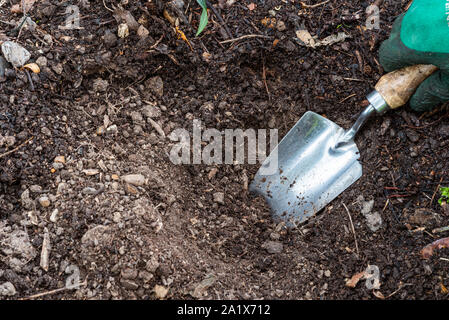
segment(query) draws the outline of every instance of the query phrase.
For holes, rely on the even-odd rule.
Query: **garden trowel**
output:
[[[422,81],[438,69],[432,65],[416,65],[397,70],[385,75],[376,83],[375,90],[366,97],[370,104],[360,115],[354,124],[349,130],[345,130],[333,122],[311,111],[306,112],[264,161],[250,186],[250,191],[264,196],[272,210],[274,216],[284,221],[288,227],[296,226],[318,212],[347,188],[362,176],[362,167],[358,160],[360,155],[353,137],[372,114],[382,114],[389,110],[405,105]]]

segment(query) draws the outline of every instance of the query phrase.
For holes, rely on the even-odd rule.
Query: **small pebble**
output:
[[[51,203],[50,202],[49,198],[47,196],[43,196],[38,199],[40,205],[45,208],[49,207]]]
[[[121,177],[122,181],[135,186],[143,186],[145,183],[145,177],[141,174],[128,174],[130,175],[125,175]]]
[[[266,241],[262,246],[262,248],[266,249],[268,253],[275,254],[281,253],[283,250],[283,245],[281,242],[273,241]]]
[[[224,193],[220,192],[216,192],[218,193],[214,193],[213,196],[214,202],[216,202],[220,204],[224,204],[224,197],[225,197]]]

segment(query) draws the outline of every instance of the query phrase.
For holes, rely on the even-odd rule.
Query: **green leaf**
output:
[[[443,201],[446,201],[446,203],[449,199],[449,187],[441,187],[440,190],[441,196],[438,201],[439,204],[441,205]]]
[[[208,22],[207,6],[206,1],[207,0],[197,0],[198,4],[203,8],[198,28],[196,35],[197,36],[203,31],[206,26]]]
[[[207,8],[206,0],[197,0],[197,2],[203,9],[204,10],[208,9]]]

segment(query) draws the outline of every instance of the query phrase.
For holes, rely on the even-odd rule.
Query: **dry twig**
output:
[[[436,194],[440,188],[441,184],[442,180],[443,182],[443,177],[441,177],[440,181],[435,190],[432,196],[431,201],[429,205],[430,208],[432,204]]]
[[[359,252],[357,239],[354,226],[353,223],[352,218],[348,209],[346,205],[343,202],[343,205],[346,210],[349,217],[350,223],[351,223],[351,227],[354,237],[356,249],[357,254],[359,257]]]
[[[317,4],[309,5],[301,1],[302,2],[300,2],[303,8],[315,8],[328,3],[331,0],[327,0]]]
[[[15,152],[32,140],[35,138],[33,137],[30,138],[15,148],[9,151],[2,154],[0,154],[0,158],[2,158],[14,152]]]
[[[241,40],[249,38],[262,38],[271,39],[272,37],[270,36],[254,34],[248,34],[250,35],[245,35],[237,38],[226,40],[219,42],[221,44],[230,43]]]
[[[114,13],[114,10],[111,9],[107,7],[106,2],[105,4],[105,0],[103,0],[103,6],[109,11]]]
[[[265,87],[269,100],[270,102],[271,100],[271,96],[266,79],[266,74],[265,59],[262,60],[263,64],[262,76]]]
[[[29,300],[38,298],[49,295],[61,292],[68,290],[73,290],[77,288],[70,288],[65,287],[57,289],[56,289],[40,293],[30,296],[26,297],[20,300]],[[86,286],[87,284],[87,278],[83,283],[79,284],[79,286]]]

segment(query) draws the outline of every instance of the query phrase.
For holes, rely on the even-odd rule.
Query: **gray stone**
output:
[[[109,30],[106,30],[104,35],[103,40],[106,46],[109,47],[114,47],[117,42],[117,36]]]
[[[216,202],[220,204],[224,204],[224,200],[225,196],[224,193],[220,192],[216,192],[218,193],[214,193],[213,196],[214,202]]]
[[[48,63],[48,61],[46,57],[45,56],[41,56],[36,60],[36,64],[41,68],[46,67]]]
[[[93,83],[93,90],[96,92],[102,92],[106,91],[109,85],[108,81],[100,78],[96,79],[95,79]]]
[[[442,125],[439,130],[440,135],[444,137],[449,137],[449,125]]]
[[[1,48],[3,54],[5,59],[9,62],[15,67],[17,68],[21,67],[29,60],[31,56],[30,52],[18,44],[14,42],[10,41],[6,41],[2,43]]]
[[[163,82],[161,78],[162,77],[157,76],[151,78],[146,81],[146,85],[149,90],[157,96],[160,97],[164,96],[163,95]]]
[[[137,123],[141,123],[144,122],[143,119],[142,114],[140,112],[134,111],[130,113],[130,115],[133,121],[133,122]]]
[[[124,279],[122,278],[120,281],[120,282],[125,289],[132,290],[137,290],[139,287],[139,285],[134,282],[130,280]]]
[[[151,273],[155,273],[157,269],[158,269],[160,265],[156,257],[152,256],[146,263],[146,267],[145,267],[147,271]]]
[[[97,193],[98,191],[94,188],[90,187],[85,187],[82,191],[83,194],[92,195],[98,194]]]
[[[13,296],[16,294],[16,290],[14,286],[11,282],[6,282],[1,285],[0,286],[0,296]]]
[[[287,28],[284,22],[282,21],[278,21],[276,26],[278,31],[281,32],[286,30]]]
[[[408,138],[411,142],[415,143],[420,140],[419,134],[412,130],[406,130],[406,134]]]
[[[132,185],[137,186],[143,186],[145,183],[145,177],[141,174],[131,174],[123,176],[122,176],[121,180]]]
[[[137,270],[129,268],[126,268],[121,270],[121,275],[122,279],[132,280],[136,278],[138,274]]]
[[[146,117],[153,118],[157,118],[161,116],[161,111],[159,107],[152,105],[147,105],[142,108],[142,112]]]
[[[154,278],[153,274],[147,271],[144,270],[139,272],[139,278],[143,280],[144,283],[148,283],[149,282]]]
[[[275,241],[266,241],[262,246],[262,248],[266,249],[268,253],[275,254],[281,253],[283,250],[283,245],[281,242]]]
[[[34,208],[34,201],[30,198],[29,193],[29,189],[26,189],[21,195],[21,202],[22,206],[26,209],[31,210]]]
[[[371,201],[362,202],[362,208],[361,213],[364,215],[369,214],[372,210],[374,206],[374,200],[369,200]]]
[[[34,193],[38,193],[42,192],[42,187],[38,185],[31,185],[29,189],[30,189],[30,191]]]
[[[64,69],[63,70],[63,65],[60,63],[56,64],[55,64],[51,66],[52,70],[59,75],[61,75]]]
[[[21,230],[16,230],[9,232],[8,231],[9,228],[4,224],[0,224],[0,251],[4,254],[0,255],[0,260],[12,268],[14,271],[21,272],[23,267],[29,262],[36,257],[37,253],[30,241],[28,235],[25,231]]]
[[[49,207],[51,203],[48,197],[47,196],[43,196],[38,199],[40,205],[45,208]]]
[[[185,4],[183,0],[173,0],[172,2],[174,6],[178,8],[180,10],[182,10],[183,9]]]
[[[110,242],[110,241],[113,237],[109,231],[109,227],[101,225],[96,226],[90,229],[83,235],[81,239],[81,243],[87,245],[92,245],[96,246],[102,243]]]
[[[1,140],[3,140],[1,144],[3,144],[7,146],[7,147],[11,147],[15,144],[16,140],[17,139],[13,136],[6,136]]]
[[[373,212],[375,213],[366,214],[365,216],[368,228],[373,232],[375,232],[381,228],[382,223],[382,219],[379,213],[377,212]]]
[[[64,164],[60,162],[53,162],[52,167],[57,170],[59,170],[63,168],[64,168]]]

